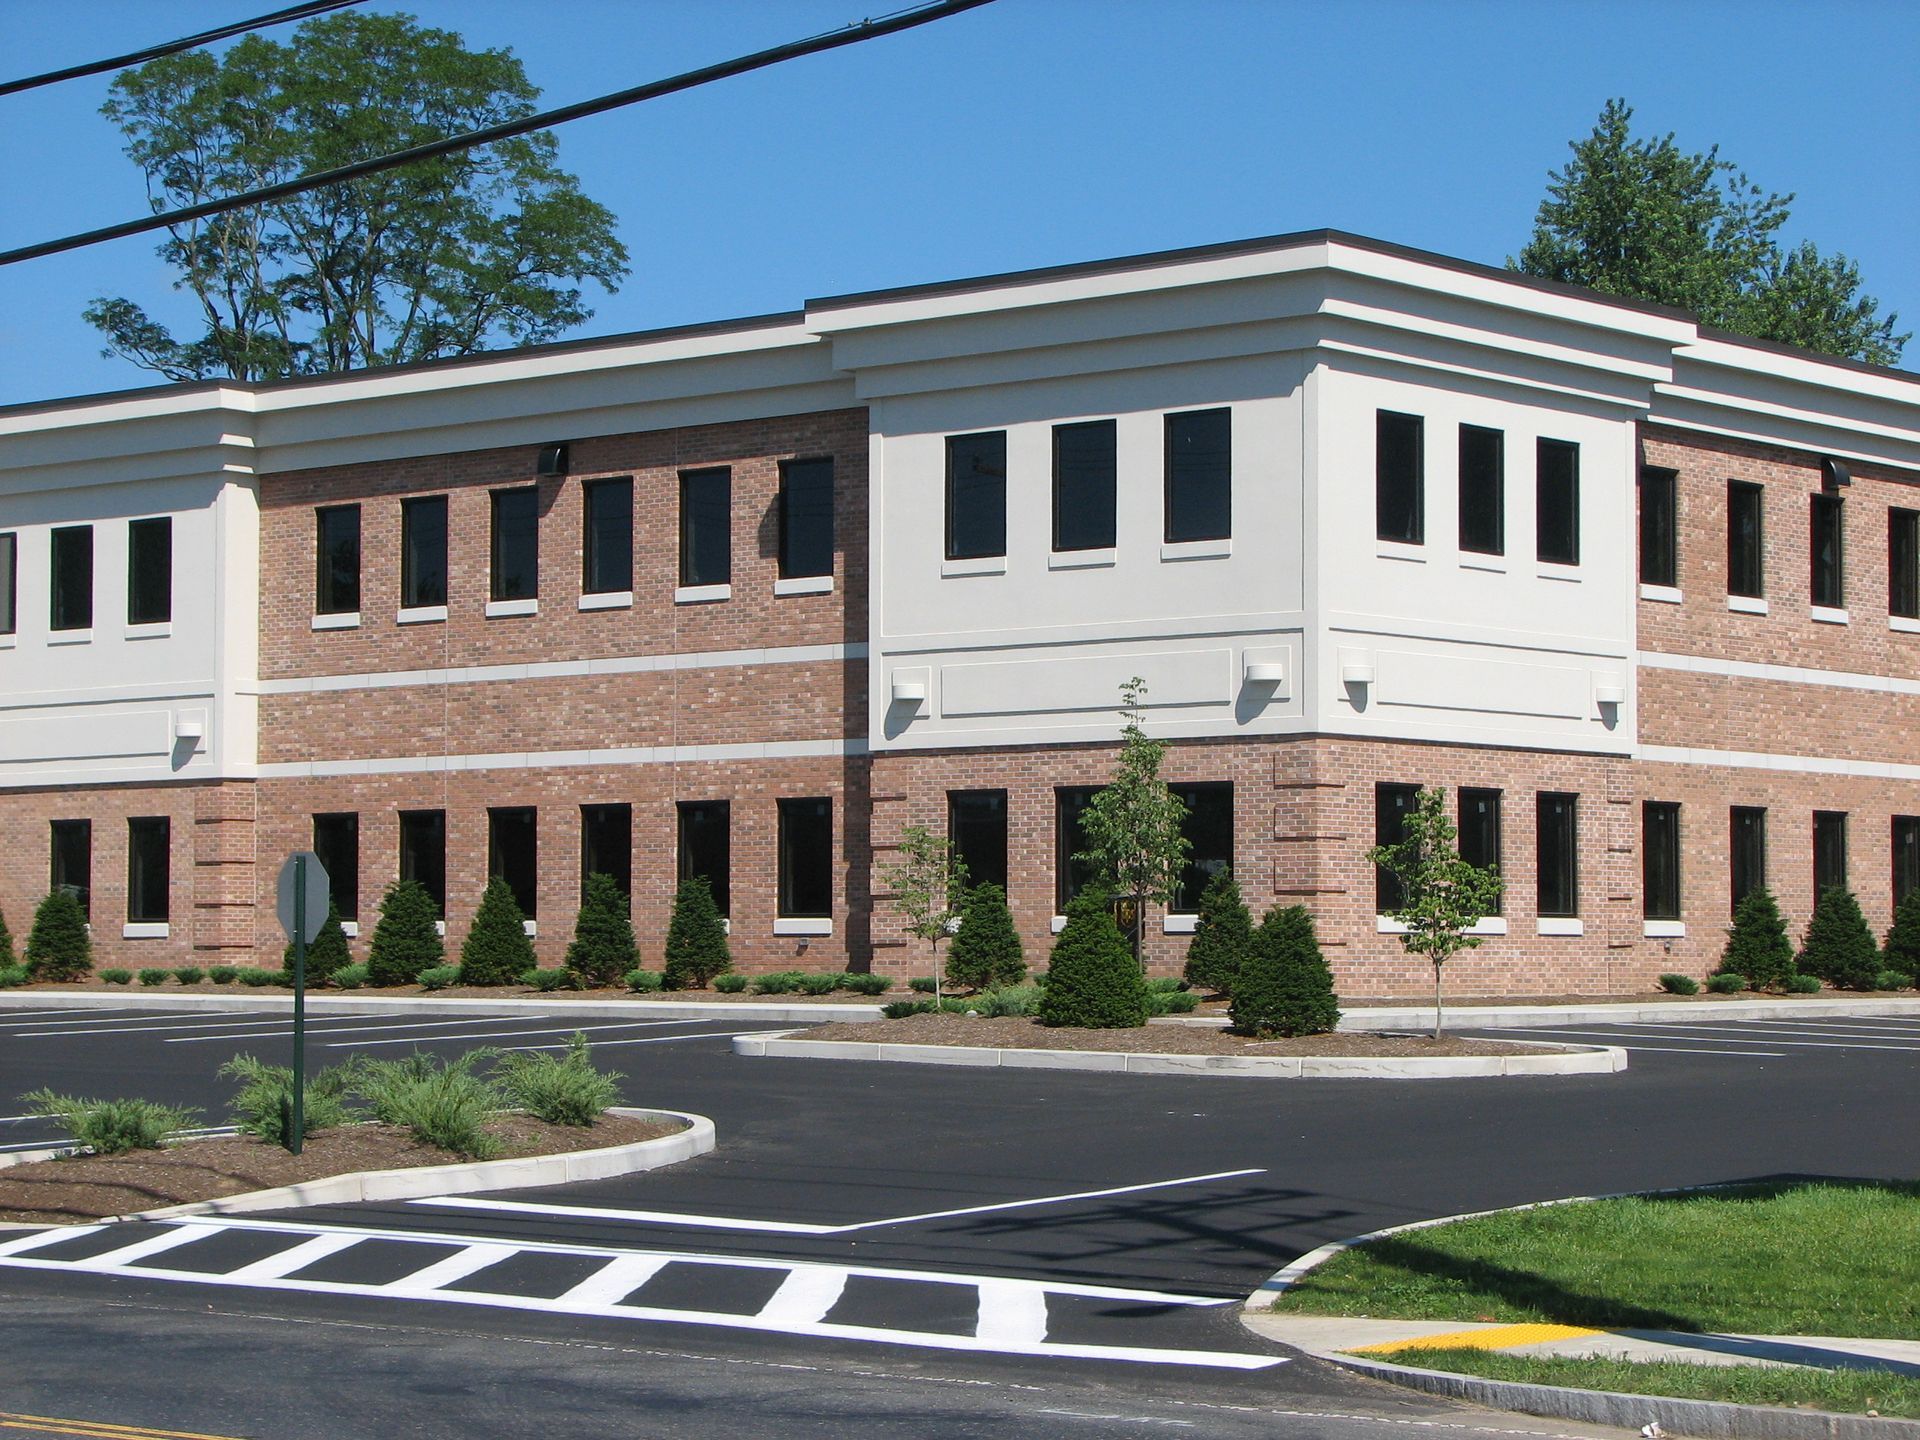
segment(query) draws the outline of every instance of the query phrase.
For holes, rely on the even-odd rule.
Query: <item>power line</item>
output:
[[[0,267],[155,230],[298,194],[438,156],[515,137],[580,118],[686,90],[798,58],[901,32],[988,4],[993,0],[941,0],[935,3],[860,22],[804,40],[789,43],[618,92],[388,154],[195,205],[0,253]]]
[[[363,2],[359,0],[305,0],[300,3],[272,13],[124,55],[7,82],[0,82],[0,97],[43,86],[132,66],[253,30],[308,18]]]

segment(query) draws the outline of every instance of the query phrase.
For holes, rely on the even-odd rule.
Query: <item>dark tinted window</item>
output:
[[[11,635],[17,630],[17,535],[13,533],[0,534],[0,634]]]
[[[1418,544],[1424,541],[1424,452],[1422,417],[1381,411],[1376,416],[1376,518],[1378,539]]]
[[[1892,869],[1894,902],[1896,907],[1920,886],[1920,817],[1894,816],[1892,822]]]
[[[1006,432],[996,431],[947,438],[946,520],[945,558],[962,559],[1000,556],[1006,553]]]
[[[90,916],[91,884],[91,821],[86,819],[53,820],[50,824],[51,847],[50,890],[64,890],[74,896],[86,914]]]
[[[1736,907],[1747,895],[1766,885],[1766,810],[1758,807],[1732,807],[1730,814],[1730,872],[1732,904]]]
[[[1230,782],[1171,785],[1170,791],[1186,805],[1187,813],[1182,832],[1190,844],[1187,862],[1168,907],[1171,913],[1197,913],[1201,894],[1213,877],[1232,868],[1234,839],[1233,787]]]
[[[949,791],[948,832],[953,851],[965,865],[968,885],[994,884],[1006,889],[1008,882],[1008,798],[1005,790]]]
[[[537,919],[538,885],[537,812],[533,807],[489,808],[489,877],[505,879],[526,919]]]
[[[1649,920],[1679,920],[1681,916],[1680,839],[1680,806],[1672,802],[1643,802],[1643,917]]]
[[[1496,789],[1463,788],[1458,793],[1459,812],[1457,849],[1462,858],[1474,865],[1500,871],[1502,855],[1502,792]],[[1489,914],[1501,914],[1501,899],[1496,897]]]
[[[1889,577],[1889,609],[1891,614],[1907,618],[1920,618],[1920,511],[1893,508],[1889,510],[1888,539]]]
[[[1764,595],[1763,549],[1763,487],[1731,480],[1728,484],[1728,591],[1730,595],[1757,598]]]
[[[1231,411],[1224,409],[1168,415],[1165,422],[1165,540],[1170,543],[1227,538],[1231,535]]]
[[[162,816],[132,818],[129,823],[127,919],[129,923],[168,923],[170,908],[170,818]]]
[[[1074,857],[1087,846],[1081,819],[1098,787],[1061,787],[1056,789],[1055,862],[1056,892],[1056,913],[1064,912],[1068,903],[1090,884],[1093,874],[1091,864]]]
[[[781,465],[780,518],[780,578],[830,576],[833,571],[834,523],[834,464],[831,458],[788,460]]]
[[[1053,550],[1058,551],[1110,548],[1116,544],[1116,423],[1110,420],[1053,427]]]
[[[1580,555],[1578,447],[1572,443],[1542,438],[1537,443],[1536,495],[1537,511],[1537,556],[1540,561],[1577,565]]]
[[[1498,555],[1504,553],[1504,435],[1502,431],[1462,425],[1459,438],[1459,542],[1461,550]]]
[[[441,606],[447,604],[447,501],[445,497],[425,497],[404,501],[402,508],[402,605],[407,608]]]
[[[316,614],[350,614],[360,610],[361,553],[361,514],[359,505],[320,508],[317,512],[316,563]]]
[[[1830,888],[1847,886],[1847,815],[1843,812],[1829,812],[1815,811],[1813,818],[1814,891],[1816,898]]]
[[[491,557],[490,598],[496,601],[531,599],[538,596],[539,504],[537,488],[527,487],[512,490],[492,492]]]
[[[357,813],[314,814],[312,825],[313,850],[328,875],[333,902],[343,920],[357,921],[359,917],[359,830]]]
[[[1810,529],[1811,603],[1823,607],[1844,608],[1844,582],[1843,503],[1837,496],[1815,495],[1811,497]]]
[[[128,527],[128,625],[163,623],[171,620],[172,576],[171,519],[167,516],[131,521]]]
[[[623,895],[631,895],[632,811],[628,804],[597,804],[581,806],[582,860],[582,877],[599,873],[611,877]]]
[[[93,621],[93,532],[91,526],[58,527],[51,532],[51,595],[50,628],[57,631],[90,629]]]
[[[1374,844],[1384,846],[1397,844],[1403,839],[1405,818],[1416,806],[1420,789],[1418,785],[1377,783],[1375,787],[1375,811]],[[1404,889],[1397,875],[1385,866],[1375,866],[1376,914],[1387,914],[1404,904]]]
[[[794,918],[820,918],[832,915],[834,855],[831,800],[826,799],[779,800],[778,888],[779,916]]]
[[[682,881],[696,876],[706,878],[719,913],[724,917],[730,916],[730,809],[727,801],[680,802],[678,809],[678,876]]]
[[[444,918],[446,897],[445,872],[446,838],[445,812],[440,810],[399,812],[400,853],[399,858],[399,879],[416,881],[424,887],[433,899],[439,914]]]
[[[684,587],[731,584],[731,470],[719,468],[685,472],[680,477],[680,582]]]
[[[1537,796],[1537,844],[1538,914],[1547,917],[1571,917],[1578,915],[1577,858],[1577,795],[1547,792]]]
[[[1643,468],[1640,474],[1639,491],[1639,579],[1644,584],[1670,587],[1677,586],[1677,474],[1669,469]]]
[[[633,483],[630,477],[589,482],[583,486],[585,517],[583,592],[591,595],[631,591],[632,587],[633,521]]]

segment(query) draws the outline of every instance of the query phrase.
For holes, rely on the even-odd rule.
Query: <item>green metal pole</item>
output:
[[[306,941],[306,860],[303,854],[295,857],[294,900],[295,940],[292,1083],[292,1121],[287,1146],[293,1155],[302,1153],[304,1133],[304,1024]]]

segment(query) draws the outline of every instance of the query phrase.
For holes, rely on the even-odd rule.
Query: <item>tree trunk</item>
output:
[[[1441,962],[1436,961],[1433,966],[1434,977],[1435,1017],[1433,1037],[1438,1042],[1443,1036],[1442,970]]]

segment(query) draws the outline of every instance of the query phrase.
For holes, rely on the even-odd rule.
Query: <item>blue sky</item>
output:
[[[558,132],[563,160],[619,218],[634,274],[579,333],[604,333],[789,309],[814,296],[1327,226],[1496,264],[1523,245],[1547,177],[1613,94],[1629,98],[1642,130],[1673,131],[1687,148],[1719,146],[1766,188],[1798,192],[1790,234],[1854,256],[1872,293],[1920,330],[1920,91],[1910,81],[1920,42],[1920,7],[1910,3],[1522,0],[1004,0],[930,27],[568,125]],[[463,33],[471,45],[513,48],[551,104],[591,96],[857,19],[862,10],[826,0],[424,0],[372,2]],[[128,295],[167,320],[191,319],[146,236],[0,269],[0,404],[146,384],[155,376],[104,357],[79,312],[96,295]],[[99,110],[110,76],[0,99],[0,248],[134,217],[145,209],[144,183]],[[6,0],[0,7],[0,69],[25,75],[275,8],[258,0]]]

